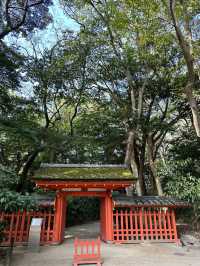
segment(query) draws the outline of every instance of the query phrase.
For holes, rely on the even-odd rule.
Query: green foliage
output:
[[[46,168],[44,167],[35,172],[35,178],[42,179],[52,179],[73,180],[96,180],[94,179],[101,180],[108,180],[119,179],[119,180],[123,179],[132,180],[133,178],[132,173],[128,170],[130,169],[122,168],[102,168],[104,167],[98,168],[77,168],[79,167],[73,168],[68,168],[70,167],[64,168]]]
[[[19,210],[31,210],[29,211],[36,209],[37,207],[36,201],[29,195],[20,195],[22,194],[15,192],[16,188],[19,181],[19,176],[11,169],[4,166],[0,165],[0,212],[4,211],[7,212],[15,212]]]
[[[2,165],[0,165],[0,190],[7,189],[11,190],[15,190],[16,188],[17,183],[18,185],[19,178],[15,172],[11,169]]]
[[[76,197],[78,198],[69,198],[67,209],[67,226],[74,225],[90,221],[94,221],[98,219],[99,219],[99,203],[100,205],[99,199],[95,198],[86,198],[82,197],[80,198]]]
[[[109,103],[103,102],[102,105],[95,102],[91,103],[89,97],[88,97],[82,105],[80,105],[78,114],[77,115],[73,122],[73,135],[68,137],[68,142],[65,141],[64,145],[61,146],[59,150],[54,150],[55,154],[55,161],[62,163],[64,161],[71,163],[119,163],[119,164],[124,162],[124,152],[125,146],[123,142],[126,133],[123,125],[121,121],[121,117],[122,115],[120,111],[113,108],[116,108]],[[68,118],[69,114],[66,113],[63,120],[65,127],[69,123]],[[51,154],[49,152],[44,159],[48,162],[49,158],[47,156]]]
[[[200,202],[200,175],[199,160],[200,156],[199,145],[199,139],[186,128],[183,128],[179,133],[176,138],[173,138],[170,142],[170,148],[167,155],[166,160],[166,166],[160,167],[160,173],[159,173],[163,180],[163,186],[167,194],[176,196],[187,200],[192,203],[196,202],[196,203]]]
[[[199,230],[200,218],[200,181],[199,174],[195,166],[194,160],[190,158],[189,159],[169,161],[166,166],[161,169],[158,174],[163,178],[163,185],[165,194],[172,196],[174,196],[178,198],[183,199],[191,203],[191,208],[187,209],[179,210],[177,213],[179,218],[185,222],[189,223],[193,228],[195,230]],[[185,157],[184,152],[182,157]]]
[[[7,212],[16,212],[20,210],[22,211],[24,210],[31,211],[37,209],[37,204],[35,200],[29,195],[22,195],[19,193],[11,191],[1,191],[0,194],[0,212],[4,211]]]
[[[162,168],[161,172],[160,170],[160,175],[163,179],[164,186],[166,194],[169,195],[175,196],[179,198],[184,199],[192,203],[200,201],[200,180],[199,176],[193,176],[192,174],[192,170],[194,166],[193,160],[189,159],[185,159],[187,160],[178,161],[174,161],[168,162],[166,166]]]

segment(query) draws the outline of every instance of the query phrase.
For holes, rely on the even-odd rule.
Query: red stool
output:
[[[100,251],[100,247],[101,243],[100,238],[99,236],[97,240],[83,240],[76,238],[74,242],[74,249],[73,266],[77,266],[83,264],[95,264],[99,266],[103,265],[102,264],[101,256]]]

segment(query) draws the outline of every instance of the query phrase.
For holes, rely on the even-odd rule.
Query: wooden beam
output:
[[[67,188],[97,188],[112,189],[112,190],[129,187],[131,184],[132,186],[132,181],[118,181],[114,180],[108,181],[101,182],[103,181],[74,181],[54,180],[35,180],[37,186],[43,188],[55,190],[59,190]]]
[[[63,191],[62,193],[66,196],[75,196],[82,197],[80,196],[87,197],[106,197],[107,193],[108,192],[100,192],[96,191],[98,192],[92,191],[73,191],[69,192]]]
[[[126,164],[117,164],[119,165],[113,164],[54,164],[42,163],[40,167],[43,168],[128,168]]]

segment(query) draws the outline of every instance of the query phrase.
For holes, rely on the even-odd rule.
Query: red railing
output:
[[[100,237],[96,240],[81,240],[77,238],[75,239],[74,244],[74,254],[73,265],[76,266],[80,264],[87,264],[89,263],[96,264],[99,266],[101,265],[101,259],[100,246],[101,244]]]
[[[179,241],[177,235],[175,216],[174,210],[167,210],[165,211],[161,209],[154,210],[141,208],[135,209],[119,209],[119,208],[113,211],[113,222],[114,226],[113,233],[113,238],[114,242],[138,242],[147,240],[150,241],[170,242],[174,242],[178,243]]]
[[[52,211],[34,212],[30,212],[22,211],[24,212],[10,213],[3,213],[5,212],[0,213],[0,220],[5,222],[6,227],[3,233],[4,235],[3,245],[10,245],[13,240],[14,245],[15,244],[20,244],[25,243],[28,241],[29,231],[31,223],[32,218],[43,218],[43,221],[41,230],[41,234],[40,238],[41,244],[45,244],[53,242],[54,217],[54,213]]]

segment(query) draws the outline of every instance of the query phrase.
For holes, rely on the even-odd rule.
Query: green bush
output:
[[[178,217],[182,220],[191,224],[196,231],[200,226],[200,180],[197,167],[196,169],[196,162],[190,158],[183,160],[179,160],[169,161],[166,166],[161,168],[159,172],[160,177],[162,178],[164,191],[166,195],[173,196],[177,198],[183,199],[191,203],[192,207],[184,209],[177,210]]]
[[[166,166],[161,168],[159,174],[163,181],[163,186],[166,194],[178,197],[192,203],[199,202],[200,198],[200,179],[194,170],[195,166],[194,167],[193,162],[190,158],[186,160],[182,160],[172,161],[168,162]]]
[[[0,193],[0,212],[4,212],[2,211],[9,212],[15,212],[19,210],[21,210],[21,211],[25,209],[25,210],[30,211],[34,210],[37,208],[37,204],[35,200],[29,195],[22,195],[19,193],[12,191],[3,191],[1,192]]]
[[[17,185],[19,181],[19,178],[15,172],[10,168],[4,166],[0,164],[0,190],[5,189],[11,190],[15,190]]]
[[[19,193],[16,192],[16,188],[19,181],[19,178],[17,174],[10,168],[0,165],[0,212],[4,211],[7,212],[13,212],[26,209],[27,210],[34,210],[36,207],[36,201],[29,195],[23,195]]]

